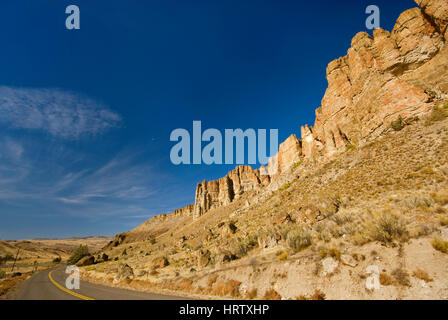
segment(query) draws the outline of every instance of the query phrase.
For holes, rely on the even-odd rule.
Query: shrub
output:
[[[294,170],[298,168],[302,163],[304,161],[299,161],[293,164],[295,165],[292,166],[292,170]]]
[[[75,264],[84,257],[90,255],[87,245],[80,245],[75,251],[69,259],[68,258],[67,264],[69,265],[73,265]]]
[[[257,296],[257,290],[258,289],[254,288],[252,289],[248,291],[247,291],[246,295],[246,299],[251,300],[256,298]]]
[[[444,241],[438,238],[437,238],[433,240],[432,243],[433,248],[443,253],[444,253],[448,254],[448,241]]]
[[[405,126],[405,122],[401,116],[399,116],[399,118],[391,123],[390,125],[393,130],[397,131],[401,131]]]
[[[288,232],[286,239],[287,245],[292,249],[296,251],[299,251],[304,249],[310,246],[311,244],[311,235],[308,229],[302,227],[300,228],[296,228]]]
[[[405,224],[400,218],[395,215],[389,214],[383,214],[375,223],[371,232],[371,237],[375,240],[385,243],[391,242],[395,239],[400,240],[406,240],[408,236],[408,232]]]
[[[150,244],[155,244],[156,242],[156,237],[155,236],[151,236],[149,240]]]
[[[333,249],[323,249],[319,251],[319,254],[322,259],[323,259],[327,257],[331,257],[337,259],[335,260],[340,260],[341,253],[339,249],[335,248],[331,248]]]
[[[1,270],[0,271],[0,279],[4,279],[6,276],[6,275],[5,271]]]
[[[243,239],[238,239],[233,242],[232,246],[232,250],[238,257],[242,257],[248,254],[248,252],[257,246],[258,246],[257,236],[255,235],[251,235]]]
[[[284,191],[288,189],[291,185],[291,183],[287,183],[283,185],[279,190],[280,191]]]
[[[448,204],[448,190],[446,189],[443,190],[436,193],[431,194],[431,196],[435,202],[442,206],[443,206]]]
[[[56,264],[57,264],[61,262],[61,257],[60,256],[55,258],[51,261]]]
[[[346,152],[353,151],[351,150],[356,150],[357,148],[355,145],[351,144],[349,145],[347,145],[346,148]]]
[[[278,292],[273,289],[268,289],[265,293],[263,299],[266,300],[281,300],[282,297],[281,296]]]
[[[253,248],[258,246],[258,235],[256,234],[250,234],[247,238],[247,242],[250,247],[254,247]]]
[[[127,252],[125,248],[122,252],[123,257],[124,256],[127,255]]]
[[[426,122],[427,125],[429,125],[435,122],[441,121],[447,118],[448,116],[448,103],[446,100],[445,103],[443,105],[437,106],[434,107]]]
[[[389,286],[394,284],[395,282],[393,278],[386,273],[381,273],[379,277],[380,283],[381,285],[385,286]]]
[[[440,224],[443,226],[448,226],[448,217],[442,216],[440,218]]]
[[[194,282],[190,279],[185,279],[177,285],[177,290],[183,291],[186,292],[192,292],[194,288],[193,283]]]
[[[287,252],[283,252],[278,255],[278,260],[280,261],[284,261],[288,259],[288,254]]]

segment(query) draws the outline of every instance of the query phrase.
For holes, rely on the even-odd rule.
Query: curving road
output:
[[[65,272],[65,267],[60,267],[56,269],[39,272],[35,274],[23,283],[15,296],[15,300],[184,300],[185,298],[180,297],[140,292],[123,289],[108,287],[81,281],[79,290],[68,290],[65,286],[65,282],[67,275]]]

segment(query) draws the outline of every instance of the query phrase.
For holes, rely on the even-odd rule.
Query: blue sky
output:
[[[314,110],[319,106],[326,88],[325,69],[330,61],[345,54],[352,38],[358,31],[365,31],[366,7],[373,3],[381,8],[381,27],[390,30],[401,11],[416,6],[412,0],[276,1],[248,0],[204,1],[70,0],[3,0],[0,7],[0,239],[110,235],[131,229],[156,214],[169,212],[194,201],[195,188],[198,181],[215,179],[225,175],[234,166],[174,166],[169,159],[170,149],[175,144],[169,141],[170,132],[178,127],[191,130],[193,120],[201,120],[203,128],[248,128],[279,129],[279,141],[294,133],[299,134],[300,125],[314,122]],[[65,7],[71,4],[79,5],[81,13],[81,30],[65,29]]]

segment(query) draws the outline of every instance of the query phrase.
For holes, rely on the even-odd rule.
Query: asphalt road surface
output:
[[[68,290],[65,285],[67,274],[65,274],[65,267],[60,267],[56,269],[39,272],[35,274],[21,285],[15,297],[16,300],[175,300],[186,299],[181,297],[156,294],[133,291],[124,289],[114,288],[89,283],[84,281],[80,281],[80,290]]]

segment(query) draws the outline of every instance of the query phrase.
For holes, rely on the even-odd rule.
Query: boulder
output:
[[[134,273],[132,268],[128,265],[127,264],[123,264],[118,267],[118,271],[116,276],[114,280],[114,283],[124,280],[132,279],[134,277]]]
[[[278,245],[278,241],[275,236],[276,235],[266,234],[260,234],[258,238],[258,243],[259,247],[263,249],[268,248],[272,248]]]
[[[209,250],[202,250],[202,249],[198,251],[198,266],[199,268],[203,268],[207,266],[209,263],[211,259],[211,254]]]
[[[333,258],[331,257],[327,257],[329,258],[326,258],[321,261],[322,267],[322,275],[324,276],[328,276],[333,274],[337,269],[339,265],[339,262]]]
[[[234,223],[230,222],[225,224],[221,232],[221,236],[224,237],[226,237],[235,234],[237,230],[238,229]]]
[[[160,257],[154,260],[153,268],[154,267],[159,268],[164,268],[168,266],[170,264],[167,258],[165,257]]]
[[[226,250],[222,250],[221,253],[219,261],[222,263],[227,263],[238,259],[238,256],[231,252],[232,251]]]

